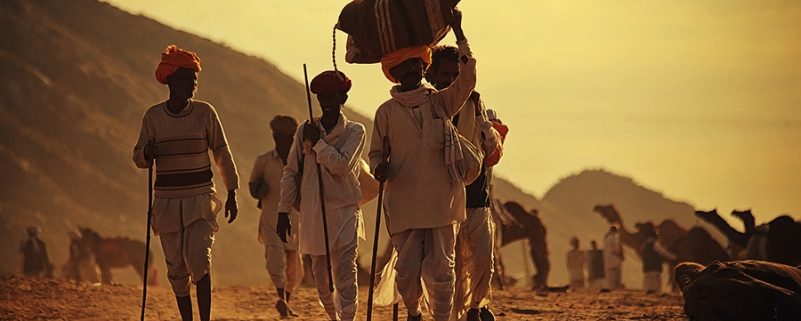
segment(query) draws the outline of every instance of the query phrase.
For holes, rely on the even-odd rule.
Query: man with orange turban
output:
[[[166,48],[164,53],[162,53],[162,59],[155,72],[155,75],[158,82],[162,84],[168,84],[167,78],[174,74],[180,68],[185,68],[190,69],[197,73],[201,71],[201,60],[194,52],[183,50],[174,45],[171,45]]]
[[[190,295],[190,282],[196,284],[197,300],[201,321],[209,320],[211,305],[211,287],[210,274],[212,245],[219,227],[215,218],[222,207],[214,187],[212,170],[208,152],[210,149],[228,194],[225,206],[225,217],[230,217],[227,223],[232,223],[237,216],[236,190],[238,186],[238,175],[224,131],[215,108],[207,102],[192,99],[197,88],[197,77],[200,70],[200,59],[195,53],[183,50],[172,45],[167,47],[155,72],[156,79],[169,87],[169,99],[150,107],[144,114],[139,138],[133,150],[133,161],[140,168],[148,168],[155,163],[156,179],[154,185],[155,197],[152,207],[152,230],[160,239],[168,270],[168,278],[175,294],[182,320],[192,320],[192,305]]]
[[[455,19],[451,24],[457,39],[461,72],[450,86],[440,91],[422,81],[425,70],[430,61],[430,50],[426,48],[413,48],[387,55],[381,62],[391,81],[400,83],[391,89],[392,98],[379,107],[374,118],[374,128],[369,156],[376,179],[387,180],[384,205],[391,242],[398,253],[398,260],[396,265],[398,289],[408,311],[408,320],[422,320],[420,302],[423,290],[421,279],[425,281],[430,300],[430,308],[435,320],[449,320],[452,311],[455,280],[455,241],[459,223],[465,219],[465,185],[462,177],[454,177],[453,163],[449,163],[445,153],[453,150],[454,130],[449,120],[459,112],[472,93],[476,82],[476,61],[473,57],[461,27],[461,12],[454,10]],[[384,163],[382,147],[386,138],[390,146],[389,164]]]
[[[324,71],[311,81],[311,91],[316,94],[323,116],[306,123],[298,129],[284,169],[281,187],[281,198],[278,208],[277,234],[286,242],[293,232],[299,234],[300,252],[312,257],[312,269],[317,285],[318,295],[330,320],[350,321],[355,318],[358,302],[357,265],[357,251],[358,239],[365,239],[361,211],[359,207],[362,196],[359,180],[360,162],[365,143],[365,129],[363,125],[347,119],[341,110],[348,97],[347,93],[351,86],[351,82],[344,73],[337,71]],[[335,293],[329,292],[325,242],[321,210],[321,202],[325,203],[332,274]],[[293,231],[289,214],[297,196],[300,195],[300,231]],[[321,196],[318,175],[322,178],[324,191]]]

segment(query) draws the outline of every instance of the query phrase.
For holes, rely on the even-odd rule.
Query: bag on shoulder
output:
[[[268,184],[264,180],[259,178],[259,179],[249,182],[248,184],[250,195],[257,200],[257,208],[262,209],[262,200],[268,191]]]
[[[260,200],[267,194],[268,190],[268,184],[262,179],[260,178],[255,180],[248,183],[250,195],[255,199]]]
[[[484,158],[484,153],[482,149],[476,146],[466,137],[461,134],[453,123],[443,112],[436,99],[432,99],[431,109],[430,111],[432,120],[436,123],[435,127],[440,126],[441,130],[434,131],[434,135],[443,136],[441,140],[436,140],[441,144],[445,144],[445,141],[451,141],[455,144],[454,149],[456,153],[461,152],[461,158],[455,161],[455,169],[464,186],[472,184],[478,177],[481,171]],[[454,139],[447,139],[447,136],[452,136]],[[445,151],[447,156],[448,151]]]
[[[368,202],[377,197],[379,189],[379,183],[371,173],[368,163],[363,159],[359,157],[359,163],[357,166],[359,186],[361,191],[362,196],[359,202],[360,206]]]
[[[461,175],[462,181],[465,186],[472,184],[478,177],[481,171],[484,158],[484,152],[473,144],[469,139],[462,135],[456,132],[463,158],[457,164]]]

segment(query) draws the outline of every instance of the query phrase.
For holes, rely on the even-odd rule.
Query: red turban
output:
[[[201,70],[201,60],[194,52],[183,50],[174,45],[169,45],[162,54],[161,61],[155,72],[156,79],[163,84],[167,84],[167,78],[174,73],[180,68],[188,68],[198,72]]]
[[[387,79],[394,83],[399,83],[390,73],[390,70],[409,59],[418,58],[422,59],[426,67],[432,63],[432,52],[430,47],[424,45],[422,46],[410,47],[402,48],[387,54],[381,59],[381,66],[384,74]]]
[[[328,70],[321,73],[312,79],[310,86],[311,93],[319,94],[346,93],[351,89],[352,83],[350,79],[343,73],[339,71]]]

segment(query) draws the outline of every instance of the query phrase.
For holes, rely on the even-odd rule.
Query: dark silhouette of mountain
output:
[[[130,14],[105,3],[89,0],[62,1],[52,0],[11,0],[0,2],[0,156],[3,182],[0,188],[0,274],[15,273],[19,260],[17,246],[25,237],[25,226],[39,225],[58,273],[67,257],[68,233],[80,226],[91,227],[105,236],[127,236],[144,241],[147,200],[147,171],[135,168],[131,160],[132,147],[136,140],[144,111],[167,98],[167,88],[155,82],[154,71],[164,47],[172,43],[197,52],[203,63],[196,98],[210,102],[216,107],[225,128],[239,172],[242,188],[246,185],[255,157],[273,147],[268,122],[277,114],[288,114],[300,119],[308,118],[304,85],[283,73],[267,60],[243,54],[209,40],[171,28],[149,18]],[[262,246],[257,243],[258,210],[245,189],[240,189],[238,197],[240,208],[239,218],[232,226],[220,220],[221,229],[214,243],[214,284],[267,283]],[[154,265],[160,270],[161,283],[166,284],[166,271],[157,238],[153,238]],[[364,209],[369,241],[372,237],[375,204],[369,204]],[[139,282],[131,269],[114,271],[115,279],[124,282]],[[348,118],[364,123],[372,132],[372,121],[347,109]],[[362,263],[369,264],[370,242],[360,247]],[[515,197],[527,202],[524,193],[518,191]]]

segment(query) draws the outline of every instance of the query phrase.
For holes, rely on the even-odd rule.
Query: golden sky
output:
[[[504,160],[495,172],[540,197],[561,178],[588,168],[603,168],[632,177],[642,185],[703,209],[716,207],[724,214],[735,208],[752,208],[758,220],[766,220],[785,212],[801,219],[801,11],[801,1],[756,0],[626,1],[505,0],[499,1],[464,0],[460,6],[464,14],[464,28],[478,62],[478,88],[488,106],[495,109],[511,129]],[[302,82],[302,64],[307,62],[312,74],[331,67],[331,30],[346,0],[263,0],[196,1],[112,0],[113,4],[131,12],[152,17],[168,25],[218,41],[243,52],[265,58]],[[378,105],[389,98],[389,85],[376,65],[347,65],[343,59],[346,34],[338,32],[338,65],[355,81],[348,104],[371,117]],[[443,42],[453,43],[452,35]]]

